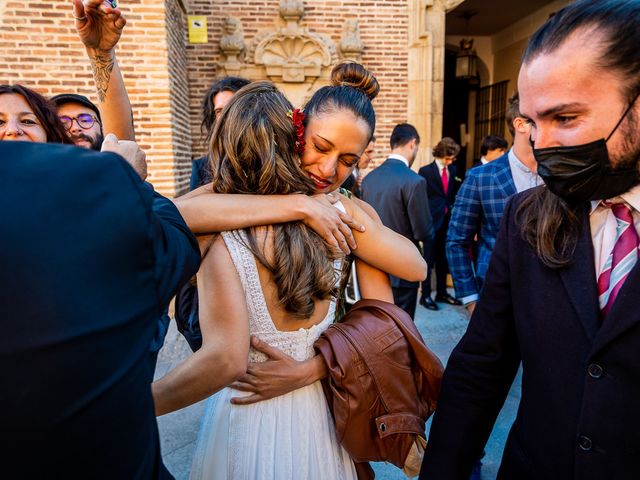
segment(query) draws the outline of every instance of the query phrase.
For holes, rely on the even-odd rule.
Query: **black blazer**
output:
[[[428,207],[428,203],[425,180],[401,161],[396,159],[388,159],[364,178],[362,185],[362,199],[373,207],[379,215],[383,224],[417,244],[421,242],[432,242],[434,234],[433,224]],[[419,282],[407,282],[391,275],[392,287],[418,288]]]
[[[352,172],[343,183],[340,187],[349,191],[358,198],[361,198],[361,188],[357,185],[355,177]]]
[[[466,333],[449,358],[420,478],[427,480],[467,480],[474,461],[479,457],[521,362],[523,367],[521,403],[506,444],[498,479],[572,479],[589,480],[637,478],[640,449],[640,290],[640,262],[630,273],[609,315],[599,328],[598,298],[587,203],[577,211],[582,225],[571,265],[560,269],[546,268],[522,237],[515,218],[518,204],[535,189],[518,194],[506,207],[481,296]]]
[[[192,162],[192,171],[190,179],[190,192],[201,186],[211,182],[211,173],[209,167],[208,158],[206,155],[193,161]]]
[[[445,194],[437,163],[435,161],[421,168],[418,173],[425,178],[427,185],[427,190],[430,212],[433,220],[434,230],[438,231],[443,228],[447,228],[452,208],[454,204],[456,195],[460,187],[462,182],[456,175],[456,168],[453,164],[448,167],[449,183],[447,193]]]
[[[2,227],[0,255],[0,331],[0,417],[3,478],[128,479],[173,479],[162,463],[159,438],[150,386],[155,365],[150,349],[161,316],[178,285],[196,272],[200,258],[197,243],[173,204],[152,190],[120,156],[68,146],[0,141],[0,223]]]

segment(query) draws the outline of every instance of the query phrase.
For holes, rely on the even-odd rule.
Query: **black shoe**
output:
[[[457,306],[462,305],[462,302],[458,300],[446,292],[445,294],[441,295],[440,294],[436,295],[435,300],[437,302],[446,303],[451,305],[455,305]]]
[[[430,310],[434,310],[435,311],[439,310],[438,306],[431,297],[423,297],[425,298],[421,298],[419,302],[421,306]]]

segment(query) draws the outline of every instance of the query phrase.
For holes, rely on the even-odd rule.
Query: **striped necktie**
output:
[[[616,220],[616,238],[613,250],[609,256],[603,270],[598,279],[599,304],[603,320],[607,316],[613,305],[618,293],[636,262],[638,257],[639,238],[633,220],[631,209],[627,204],[621,203],[612,204],[608,202],[602,202],[605,207],[611,208]]]

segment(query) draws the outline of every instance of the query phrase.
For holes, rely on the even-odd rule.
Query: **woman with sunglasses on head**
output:
[[[41,95],[33,90],[21,85],[0,85],[0,140],[9,141],[25,141],[43,143],[63,143],[68,144],[72,143],[68,138],[64,128],[56,113],[54,106]]]

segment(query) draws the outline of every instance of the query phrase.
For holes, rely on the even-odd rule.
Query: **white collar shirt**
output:
[[[390,154],[388,157],[388,159],[393,159],[402,161],[407,167],[409,167],[409,163],[407,159],[403,156],[399,154]]]
[[[436,158],[435,161],[436,164],[438,168],[438,171],[441,177],[442,177],[443,173],[443,170],[446,166],[442,163],[440,159]],[[447,173],[449,173],[449,169],[447,167]]]

